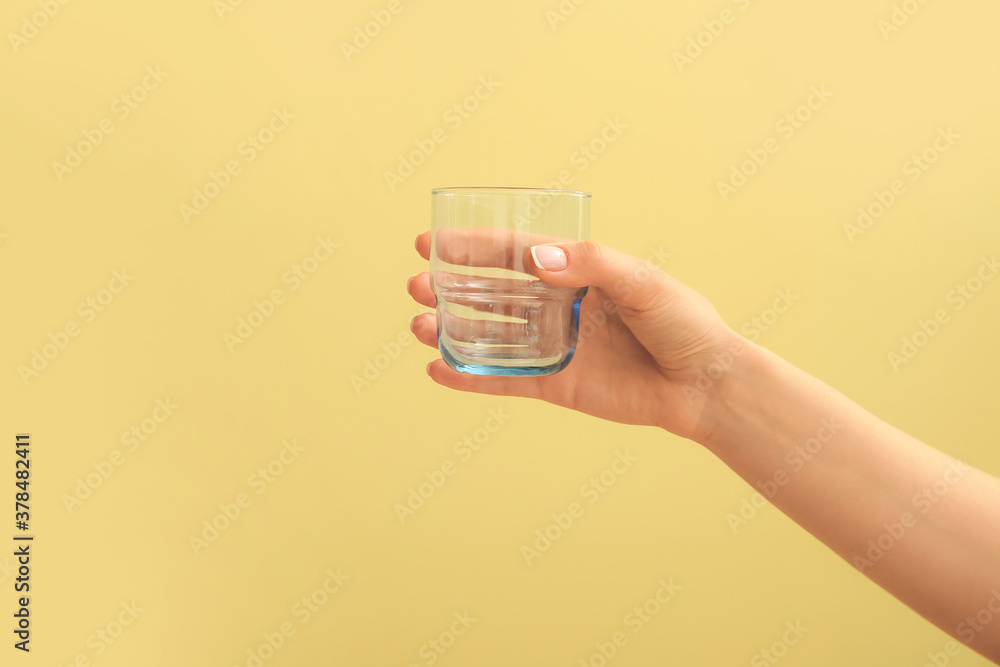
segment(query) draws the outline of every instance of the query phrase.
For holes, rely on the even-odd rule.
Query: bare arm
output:
[[[787,515],[886,590],[946,632],[991,659],[1000,662],[1000,479],[961,463],[889,425],[823,383],[759,346],[746,342],[729,367],[707,391],[712,397],[706,432],[698,440]]]
[[[949,634],[1000,664],[1000,479],[959,462],[878,419],[847,398],[791,364],[733,332],[704,297],[649,264],[594,242],[543,245],[535,258],[538,277],[556,286],[591,286],[579,316],[592,330],[580,341],[575,360],[560,374],[537,378],[475,376],[458,373],[438,359],[427,368],[432,378],[442,385],[466,391],[537,398],[614,421],[657,426],[702,444],[791,518],[882,587]],[[407,287],[418,302],[433,307],[435,302],[428,273],[411,278]],[[437,347],[434,315],[417,316],[411,325],[419,340]],[[426,233],[417,238],[417,250],[427,259],[430,241]]]

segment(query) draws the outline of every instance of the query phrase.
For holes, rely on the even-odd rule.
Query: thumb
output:
[[[530,251],[535,267],[535,275],[548,284],[560,287],[572,287],[593,286],[602,290],[619,305],[638,310],[645,310],[674,296],[681,290],[681,285],[649,262],[621,252],[593,241],[586,241],[538,245],[531,247]]]

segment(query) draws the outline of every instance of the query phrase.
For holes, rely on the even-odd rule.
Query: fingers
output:
[[[445,361],[439,358],[427,365],[427,374],[438,384],[456,390],[495,395],[540,398],[542,383],[551,380],[551,376],[535,377],[487,376],[460,373],[449,367]]]
[[[450,344],[456,343],[474,347],[485,345],[510,347],[527,338],[527,324],[524,320],[519,322],[499,321],[493,318],[487,319],[475,319],[445,312],[442,318],[442,324],[441,339]]]
[[[524,266],[523,251],[519,257],[515,253],[516,244],[513,232],[503,229],[446,229],[437,230],[434,247],[434,252],[439,259],[447,263],[464,266],[493,267],[516,270]],[[526,250],[528,246],[522,246],[522,250]]]
[[[410,327],[411,331],[420,342],[436,349],[437,345],[436,314],[432,313],[425,313],[415,317],[411,320]]]
[[[535,275],[548,284],[563,287],[578,287],[589,285],[599,288],[613,299],[618,305],[628,309],[645,310],[656,304],[668,301],[684,292],[684,286],[648,262],[592,241],[550,244],[531,249]]]
[[[486,312],[496,312],[496,304],[481,297],[486,294],[530,294],[537,281],[510,279],[502,279],[440,271],[436,273],[437,287],[447,291],[449,295],[447,299],[449,304],[465,305]],[[433,309],[437,304],[431,274],[426,271],[409,278],[406,284],[407,291],[416,302]]]
[[[436,307],[436,299],[431,286],[430,273],[424,272],[410,278],[407,283],[407,291],[416,302],[427,307],[433,308]]]
[[[683,285],[647,262],[592,241],[562,242],[546,237],[528,235],[511,230],[476,229],[472,230],[447,229],[439,231],[435,250],[443,261],[464,266],[490,266],[518,270],[535,275],[550,285],[566,287],[594,286],[600,288],[622,306],[639,310],[683,294],[685,290]],[[416,246],[422,257],[430,258],[431,234],[426,232],[417,237]]]
[[[527,339],[528,325],[524,322],[505,322],[492,319],[472,319],[446,312],[443,316],[443,330],[440,336],[452,344],[469,345],[493,345],[498,346]],[[436,348],[438,344],[437,318],[435,313],[425,313],[412,318],[410,328],[420,342]]]
[[[530,272],[533,265],[531,261],[529,248],[534,245],[558,242],[564,239],[548,236],[534,235],[514,230],[489,228],[467,229],[446,228],[437,231],[433,245],[437,258],[444,262],[464,266],[491,267]],[[419,254],[425,259],[430,259],[432,240],[430,232],[424,232],[416,237],[415,246]]]
[[[486,266],[512,269],[516,263],[512,255],[513,243],[512,232],[500,229],[477,229],[473,230],[455,229],[442,229],[437,232],[437,253],[440,260],[453,264],[467,266]],[[432,234],[428,231],[418,235],[415,240],[415,248],[423,259],[430,260],[432,241]]]
[[[443,386],[456,390],[495,395],[537,398],[541,397],[542,383],[550,381],[551,377],[528,377],[484,376],[461,373],[449,367],[445,361],[439,358],[431,362],[427,367],[427,372],[433,381]],[[411,322],[411,330],[420,342],[436,349],[437,345],[436,318],[433,313],[425,313],[414,318]]]
[[[431,237],[431,233],[428,231],[418,235],[415,240],[415,248],[423,259],[429,260],[430,256]]]

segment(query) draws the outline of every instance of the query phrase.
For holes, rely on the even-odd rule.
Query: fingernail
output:
[[[535,264],[540,269],[551,271],[560,271],[565,269],[567,265],[567,257],[564,251],[560,248],[556,246],[539,245],[531,247],[530,251]]]

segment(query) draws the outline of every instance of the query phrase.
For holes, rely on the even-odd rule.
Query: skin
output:
[[[1000,479],[964,464],[885,423],[827,385],[731,330],[705,298],[648,263],[591,241],[552,244],[565,252],[565,268],[549,272],[522,258],[524,268],[553,286],[590,288],[581,306],[581,323],[593,321],[592,333],[580,339],[573,362],[563,372],[543,377],[476,376],[455,372],[440,358],[428,365],[427,372],[436,383],[461,391],[534,398],[613,421],[657,427],[699,443],[766,496],[779,509],[881,587],[959,641],[1000,664]],[[468,255],[448,258],[459,264],[509,266],[514,255],[495,237],[484,244],[468,240]],[[430,273],[420,273],[407,282],[408,293],[421,305],[436,306]],[[421,342],[437,348],[436,316],[430,313],[414,317],[410,328]],[[418,235],[415,248],[424,259],[431,259],[431,233]]]

